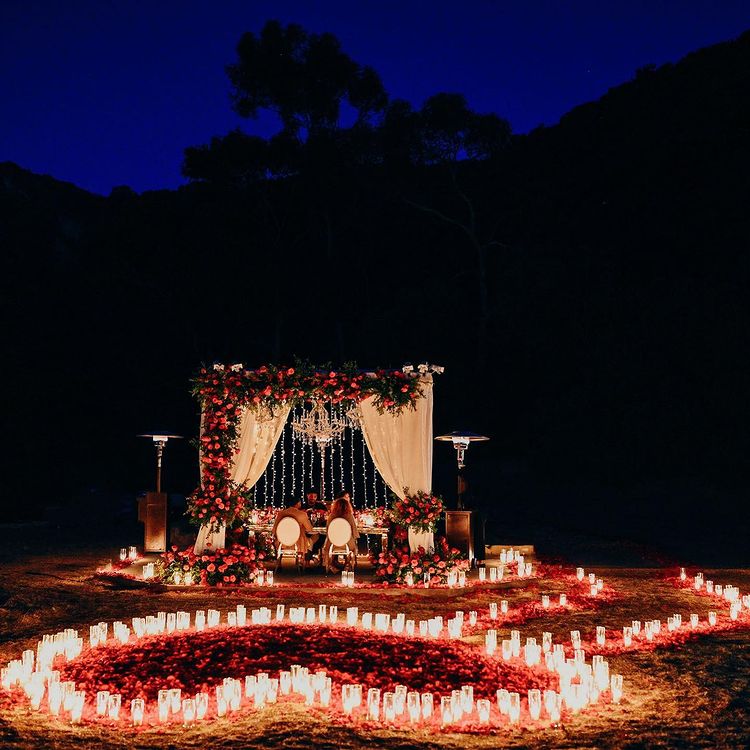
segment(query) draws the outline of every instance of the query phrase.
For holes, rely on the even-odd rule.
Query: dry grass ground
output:
[[[622,704],[572,718],[562,728],[537,731],[518,730],[490,736],[391,731],[364,732],[328,723],[325,718],[295,706],[274,707],[232,722],[219,721],[188,729],[149,730],[137,734],[71,726],[19,708],[0,714],[0,747],[72,750],[79,748],[235,748],[239,747],[290,748],[483,748],[506,747],[551,748],[583,747],[590,748],[734,748],[750,746],[750,631],[736,631],[724,636],[696,640],[676,649],[634,653],[610,658],[611,667],[625,676],[626,698]],[[89,624],[178,609],[231,608],[243,595],[199,589],[189,592],[113,590],[90,577],[95,567],[113,554],[112,549],[9,556],[2,564],[2,594],[0,598],[0,662],[18,657],[24,648],[34,647],[40,634],[71,627],[85,631]],[[616,629],[632,619],[666,618],[674,612],[707,614],[710,602],[687,591],[681,591],[662,581],[662,571],[651,569],[596,569],[623,597],[599,612],[582,612],[534,620],[521,627],[522,635],[540,636],[542,630],[551,630],[559,640],[566,639],[571,628],[591,632],[598,623]],[[472,608],[460,591],[423,592],[407,600],[391,592],[364,590],[362,595],[378,600],[378,611],[405,611],[410,615]],[[268,600],[300,604],[335,603],[338,592],[303,585],[298,590],[280,589],[268,593]],[[559,581],[542,587],[537,582],[506,594],[512,602],[538,597],[542,589],[550,593],[564,586]],[[750,591],[750,571],[725,570],[713,572],[713,580],[735,583],[744,591]],[[253,597],[254,607],[264,601]]]

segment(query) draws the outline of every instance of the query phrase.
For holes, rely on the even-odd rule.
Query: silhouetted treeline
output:
[[[747,531],[747,512],[736,500],[744,490],[750,414],[744,368],[748,347],[748,184],[750,172],[750,35],[693,54],[676,65],[640,71],[634,80],[567,114],[558,125],[511,138],[502,118],[471,113],[460,96],[438,95],[417,109],[388,99],[373,70],[354,65],[336,90],[341,111],[287,111],[279,135],[266,141],[236,132],[187,149],[185,171],[194,181],[179,190],[136,194],[122,187],[104,199],[9,164],[0,165],[0,229],[5,261],[0,302],[5,312],[4,502],[10,515],[93,487],[129,492],[151,485],[151,448],[133,437],[156,423],[194,435],[198,418],[188,391],[188,378],[201,361],[289,361],[295,354],[317,362],[355,360],[365,367],[431,360],[447,367],[436,386],[436,430],[467,428],[490,435],[493,441],[469,451],[477,500],[529,523],[546,518],[609,528],[613,517],[588,515],[596,500],[627,500],[623,517],[652,517],[668,531],[672,508],[684,522],[710,509]],[[242,75],[243,52],[251,62],[263,53],[261,35],[240,43],[238,61],[230,72],[235,106],[249,112],[276,96]],[[169,444],[166,475],[173,490],[189,491],[197,480],[192,450]],[[451,494],[453,455],[436,446],[436,487]],[[348,60],[329,39],[324,46],[339,64]],[[291,43],[280,27],[274,44]],[[241,100],[242,85],[256,98]]]

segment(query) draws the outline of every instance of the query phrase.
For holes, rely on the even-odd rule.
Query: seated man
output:
[[[325,502],[320,500],[316,492],[312,491],[308,493],[307,492],[304,509],[317,527],[324,524],[328,512],[328,508]],[[316,539],[311,545],[310,552],[313,557],[319,554],[325,541],[325,535],[317,534]]]
[[[292,517],[299,523],[302,531],[301,537],[298,542],[301,553],[306,554],[318,540],[320,535],[313,532],[313,527],[307,514],[302,508],[302,501],[288,498],[285,509],[279,511],[276,516],[272,532],[274,544],[277,544],[276,535],[276,530],[280,520],[286,517]]]

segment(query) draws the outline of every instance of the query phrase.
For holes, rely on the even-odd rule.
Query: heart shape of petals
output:
[[[193,631],[143,637],[134,643],[122,644],[112,641],[93,649],[85,649],[79,656],[60,666],[61,680],[74,680],[78,688],[91,696],[102,690],[121,694],[124,702],[136,698],[155,700],[160,689],[179,688],[186,694],[212,690],[226,677],[240,678],[260,672],[277,673],[296,663],[311,671],[325,670],[334,684],[361,683],[366,689],[373,687],[391,691],[396,684],[408,685],[409,689],[445,695],[464,685],[473,685],[475,697],[493,699],[499,687],[523,694],[530,689],[557,688],[557,678],[544,670],[508,663],[486,655],[473,646],[457,640],[436,640],[387,634],[337,625],[275,623],[245,627],[219,627],[199,632]]]

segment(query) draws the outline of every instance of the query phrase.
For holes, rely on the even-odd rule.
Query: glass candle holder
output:
[[[597,626],[596,631],[596,639],[597,645],[601,646],[605,645],[606,637],[606,630],[605,626]]]
[[[490,720],[490,716],[491,704],[488,699],[478,699],[476,702],[477,713],[480,724],[488,724]]]
[[[532,719],[537,720],[540,718],[542,704],[541,691],[538,689],[532,689],[528,691],[528,707],[529,713]]]
[[[144,700],[141,698],[131,699],[131,718],[134,726],[138,726],[142,725],[143,721],[145,706]]]
[[[108,700],[107,712],[107,716],[112,719],[118,719],[121,705],[121,694],[110,694]]]
[[[396,713],[396,707],[395,694],[391,691],[383,693],[383,709],[384,721],[391,722],[395,721]]]
[[[514,724],[519,722],[520,718],[520,694],[516,692],[510,692],[508,698],[508,717],[510,722]]]
[[[421,694],[421,706],[422,718],[426,720],[432,718],[434,702],[433,693],[426,692]]]

